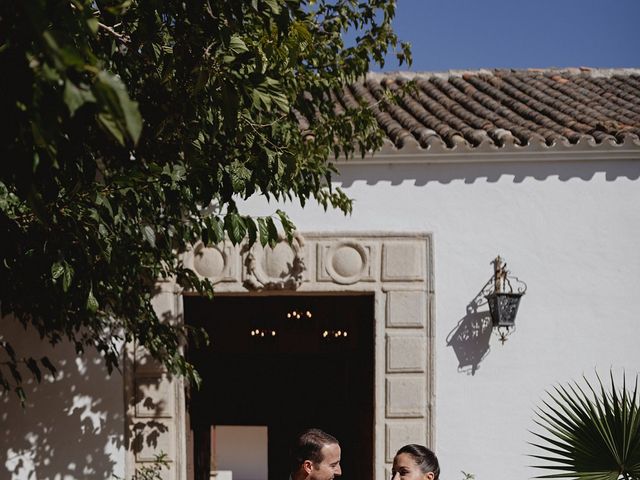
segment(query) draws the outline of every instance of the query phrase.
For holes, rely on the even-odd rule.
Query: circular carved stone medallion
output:
[[[343,284],[349,284],[357,282],[365,272],[367,268],[368,260],[366,251],[360,244],[353,242],[343,242],[331,247],[327,253],[326,264],[327,273],[338,283]]]
[[[280,242],[272,249],[264,249],[261,256],[261,265],[264,272],[268,277],[279,279],[283,278],[288,275],[294,260],[296,254],[289,244],[285,242]]]
[[[297,289],[303,282],[303,273],[306,269],[304,261],[304,239],[299,233],[295,233],[293,241],[290,245],[283,237],[273,248],[264,248],[255,243],[251,248],[245,248],[246,255],[245,260],[245,287],[252,290],[275,289]]]
[[[194,251],[194,270],[201,276],[214,280],[222,276],[226,262],[225,254],[216,247],[206,247],[202,244],[199,244]]]

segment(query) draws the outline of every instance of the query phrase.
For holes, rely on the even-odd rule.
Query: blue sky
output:
[[[583,66],[606,68],[619,67],[640,67],[640,0],[398,0],[397,13],[393,26],[401,39],[411,42],[414,59],[411,71],[444,71],[452,69],[572,67]],[[406,66],[398,68],[396,60],[390,58],[383,71],[407,70]],[[379,66],[372,71],[381,71]]]

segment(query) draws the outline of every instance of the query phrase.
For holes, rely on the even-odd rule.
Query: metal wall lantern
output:
[[[494,266],[493,285],[493,290],[488,293],[485,297],[489,306],[493,327],[497,328],[500,339],[503,343],[511,331],[515,326],[515,321],[521,297],[525,294],[527,287],[525,283],[514,276],[510,276],[505,263],[499,255],[492,262]],[[512,282],[517,283],[517,288],[514,292]]]

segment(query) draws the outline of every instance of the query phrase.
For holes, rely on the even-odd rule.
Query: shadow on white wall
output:
[[[60,479],[65,480],[106,480],[124,476],[124,406],[122,377],[119,372],[108,374],[97,352],[86,352],[82,358],[76,357],[73,346],[68,344],[59,344],[54,348],[41,341],[35,332],[25,330],[11,319],[3,318],[2,337],[11,340],[16,351],[39,357],[47,355],[58,370],[55,377],[46,374],[39,385],[27,371],[23,372],[27,401],[24,409],[13,392],[0,392],[0,430],[3,434],[0,438],[0,478],[10,480]]]
[[[452,348],[458,359],[458,371],[472,375],[478,370],[480,364],[486,357],[490,350],[490,339],[492,331],[492,322],[485,295],[488,286],[492,280],[487,283],[469,303],[466,308],[466,315],[459,321],[454,329],[447,336],[447,345]]]
[[[611,182],[621,178],[636,180],[640,177],[640,166],[637,161],[613,160],[585,162],[541,162],[531,163],[503,162],[489,163],[480,160],[475,165],[471,159],[469,163],[451,164],[412,164],[368,165],[364,167],[349,163],[339,165],[340,174],[334,178],[341,188],[351,187],[355,182],[364,180],[368,185],[374,185],[380,182],[389,182],[393,185],[399,185],[408,180],[413,180],[415,186],[423,186],[431,183],[444,184],[460,181],[471,185],[477,181],[495,183],[507,177],[514,184],[522,183],[526,181],[544,181],[550,178],[556,178],[561,181],[577,180],[590,181],[597,175],[603,175],[606,181]]]

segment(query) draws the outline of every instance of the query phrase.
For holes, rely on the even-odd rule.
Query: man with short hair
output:
[[[341,455],[341,451],[339,443],[336,438],[329,434],[318,429],[308,429],[299,434],[292,448],[291,455],[291,480],[332,480],[336,477],[338,477],[342,474],[340,463]]]

